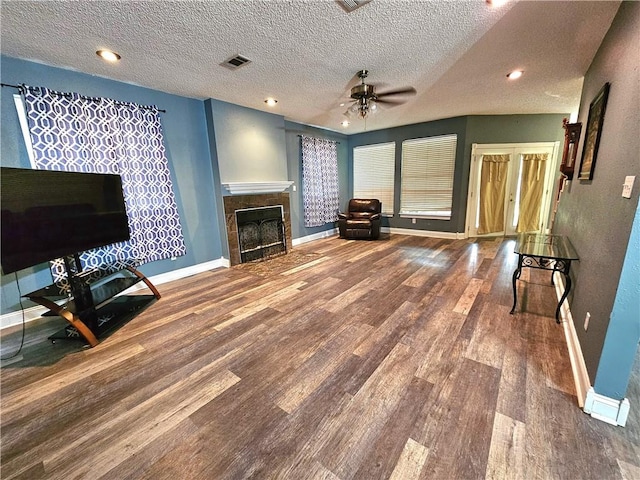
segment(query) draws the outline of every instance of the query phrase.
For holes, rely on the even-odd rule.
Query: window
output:
[[[407,140],[402,143],[402,169],[400,214],[404,216],[421,217],[428,217],[440,219],[451,219],[453,180],[457,139],[457,135],[446,135],[444,136]]]
[[[394,215],[394,181],[395,159],[395,142],[389,143],[379,144],[356,147],[353,150],[354,180],[353,190],[355,198],[377,198],[382,202],[382,214]]]

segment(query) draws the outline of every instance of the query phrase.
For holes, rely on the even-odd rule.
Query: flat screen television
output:
[[[0,261],[3,273],[10,273],[51,260],[109,244],[129,240],[130,235],[120,176],[113,174],[101,174],[0,167],[0,191],[1,227]]]

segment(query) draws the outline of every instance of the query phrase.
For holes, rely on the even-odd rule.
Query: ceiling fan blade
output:
[[[415,88],[411,87],[405,87],[394,90],[392,90],[385,92],[377,93],[376,95],[378,98],[383,97],[395,95],[415,95],[417,92]]]
[[[346,97],[349,97],[352,88],[361,83],[361,79],[359,76],[359,72],[352,77],[346,85],[345,88],[345,93]]]
[[[377,98],[376,103],[381,104],[392,106],[400,105],[406,103],[406,101],[400,100],[396,100],[380,98]]]

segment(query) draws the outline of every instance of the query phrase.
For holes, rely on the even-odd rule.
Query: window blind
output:
[[[434,137],[407,140],[402,143],[402,166],[400,215],[405,215],[431,217],[446,219],[451,219],[452,200],[457,134]]]
[[[353,153],[354,178],[353,183],[354,198],[377,198],[382,202],[382,214],[394,214],[394,183],[395,161],[395,142],[355,147]]]

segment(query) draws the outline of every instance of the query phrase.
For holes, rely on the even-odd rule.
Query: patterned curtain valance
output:
[[[126,107],[136,109],[146,109],[158,112],[167,112],[154,105],[143,105],[100,97],[94,97],[83,95],[73,92],[63,92],[36,86],[29,86],[25,84],[23,84],[16,86],[23,96],[27,93],[31,93],[36,96],[51,96],[49,97],[57,96],[67,98],[69,101],[73,99],[99,103],[102,102],[110,102],[117,106]]]
[[[33,153],[33,168],[84,172],[113,173],[121,175],[131,237],[130,241],[104,247],[81,253],[82,268],[98,268],[132,260],[142,263],[184,255],[186,251],[166,155],[162,128],[157,108],[103,98],[86,97],[75,93],[58,92],[42,87],[23,86],[22,90]],[[52,267],[53,279],[64,284],[66,275],[61,261],[55,261]]]
[[[336,221],[339,208],[339,197],[337,155],[337,142],[329,140],[305,136],[301,136],[303,172],[303,188],[304,222],[306,227],[321,226]]]

